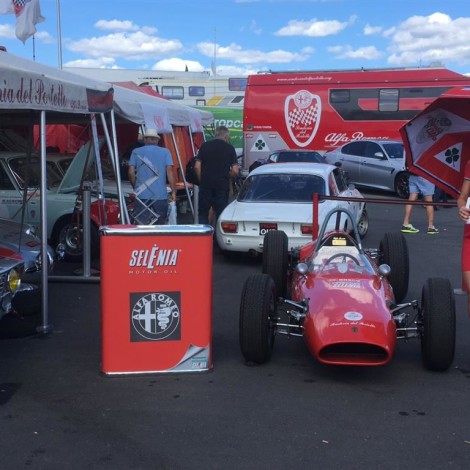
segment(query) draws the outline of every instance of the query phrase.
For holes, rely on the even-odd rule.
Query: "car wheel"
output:
[[[275,331],[273,321],[276,314],[276,295],[274,282],[271,277],[265,274],[256,273],[249,276],[244,285],[241,298],[239,324],[239,337],[241,352],[246,361],[258,364],[266,363],[271,357],[274,341],[274,337]]]
[[[266,233],[264,237],[263,247],[262,272],[272,277],[275,285],[277,296],[285,297],[287,289],[288,250],[288,238],[285,232],[278,230],[273,230]]]
[[[401,172],[396,176],[395,181],[395,191],[398,197],[402,199],[408,199],[409,195],[409,191],[408,174],[405,172]]]
[[[41,323],[42,318],[39,312],[34,315],[22,316],[16,313],[9,313],[0,318],[0,339],[11,339],[31,336],[37,334],[37,330]]]
[[[82,223],[78,224],[70,218],[64,218],[59,221],[54,229],[55,236],[53,238],[56,247],[60,242],[64,247],[64,259],[68,261],[79,261],[83,255],[83,227]],[[90,232],[91,256],[96,257],[99,252],[99,235],[98,230],[95,224],[91,223]]]
[[[379,249],[380,253],[379,264],[388,264],[391,269],[388,279],[393,290],[396,303],[402,302],[408,292],[409,278],[409,254],[406,240],[401,233],[393,232],[385,234],[380,243]]]
[[[357,224],[357,227],[360,238],[362,239],[366,236],[368,231],[369,223],[368,213],[366,209],[364,208],[362,212],[359,220]]]
[[[422,295],[422,327],[421,344],[422,356],[425,367],[430,370],[441,371],[447,370],[450,366],[454,358],[456,333],[455,301],[452,287],[448,279],[442,278],[429,278],[423,286]]]
[[[29,316],[38,314],[41,310],[41,291],[37,285],[31,284],[21,283],[21,290],[17,291],[12,300],[12,306],[15,311],[22,316]]]

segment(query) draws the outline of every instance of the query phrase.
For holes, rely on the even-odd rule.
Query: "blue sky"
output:
[[[470,74],[470,8],[468,0],[391,0],[384,2],[376,0],[80,0],[60,0],[60,12],[62,64],[68,66],[171,70],[210,71],[215,61],[218,75],[243,75],[269,70],[318,70],[423,66],[440,63],[457,72]],[[24,44],[14,36],[15,16],[0,15],[0,42],[9,52],[53,66],[59,66],[57,0],[39,0],[45,21],[37,25],[37,33]]]

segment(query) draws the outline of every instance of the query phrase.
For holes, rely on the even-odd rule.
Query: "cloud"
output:
[[[350,59],[373,60],[380,59],[384,54],[378,50],[375,46],[371,46],[361,47],[354,49],[348,45],[342,46],[335,46],[327,48],[328,52],[334,54],[336,59]]]
[[[16,38],[15,30],[15,26],[14,26],[10,24],[0,24],[0,37],[9,39],[13,39]]]
[[[115,58],[107,58],[103,57],[98,59],[80,59],[72,61],[67,61],[69,62],[62,64],[66,67],[72,67],[95,68],[118,68],[115,63]]]
[[[179,53],[183,48],[182,43],[176,39],[165,39],[156,37],[148,34],[142,29],[134,32],[117,32],[102,36],[82,39],[67,44],[67,48],[71,51],[82,54],[88,57],[99,58],[104,56],[116,58],[119,57],[129,60],[140,60],[153,59],[156,57],[163,57]]]
[[[351,16],[347,22],[340,22],[335,20],[325,21],[319,21],[316,19],[312,19],[308,21],[298,20],[290,20],[287,25],[278,30],[275,34],[277,36],[296,36],[319,37],[323,37],[337,34],[342,31],[348,26],[356,21],[357,16]]]
[[[364,27],[364,32],[363,30],[364,35],[368,36],[369,35],[375,35],[381,33],[383,28],[378,26],[372,26],[368,24]]]
[[[281,63],[299,62],[307,60],[309,56],[308,52],[302,53],[294,53],[283,50],[277,50],[266,52],[256,50],[244,49],[240,46],[234,43],[233,43],[228,46],[223,46],[217,45],[216,52],[217,59],[225,59],[240,64]],[[214,53],[214,44],[210,42],[202,42],[196,45],[200,53],[208,57],[213,57]],[[311,49],[307,49],[309,52]]]
[[[437,12],[427,16],[413,16],[392,29],[387,30],[383,35],[391,40],[389,49],[390,55],[387,61],[391,64],[400,66],[419,65],[426,65],[430,62],[439,61],[443,62],[470,63],[470,17],[462,17],[453,19],[447,14]]]
[[[192,60],[187,60],[179,58],[169,58],[157,62],[152,66],[152,70],[175,71],[185,71],[187,66],[187,70],[191,72],[200,72],[205,70],[203,65],[196,61]]]
[[[100,20],[95,23],[95,27],[102,30],[123,31],[135,31],[139,29],[137,25],[132,22],[127,20],[123,21],[117,20]]]

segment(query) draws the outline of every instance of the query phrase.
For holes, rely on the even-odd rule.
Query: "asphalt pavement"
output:
[[[213,263],[212,345],[214,362],[212,371],[113,377],[101,375],[101,286],[99,282],[76,282],[73,278],[80,266],[62,264],[57,273],[72,275],[72,280],[49,282],[49,314],[52,329],[49,334],[24,338],[0,340],[0,416],[2,423],[0,446],[2,468],[9,469],[268,469],[466,469],[470,468],[470,321],[467,317],[465,296],[457,294],[457,348],[453,366],[444,373],[429,372],[422,366],[419,340],[399,343],[394,359],[386,367],[330,367],[315,362],[300,338],[277,337],[271,361],[266,365],[249,367],[243,361],[238,346],[238,311],[242,286],[248,275],[261,269],[260,261],[246,256],[226,257],[215,248]],[[407,299],[420,299],[422,285],[427,277],[448,277],[456,290],[461,286],[460,263],[462,228],[455,208],[437,211],[435,225],[441,230],[439,235],[427,235],[425,210],[417,206],[412,213],[412,223],[423,231],[406,236],[410,252],[410,286]],[[370,229],[363,246],[377,248],[384,232],[400,230],[404,206],[369,204]],[[194,266],[194,282],[198,283],[198,266]]]

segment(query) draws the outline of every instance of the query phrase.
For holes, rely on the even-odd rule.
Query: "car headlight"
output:
[[[13,269],[9,272],[8,277],[8,285],[11,292],[14,293],[20,287],[21,283],[21,279],[20,274],[16,269]]]

